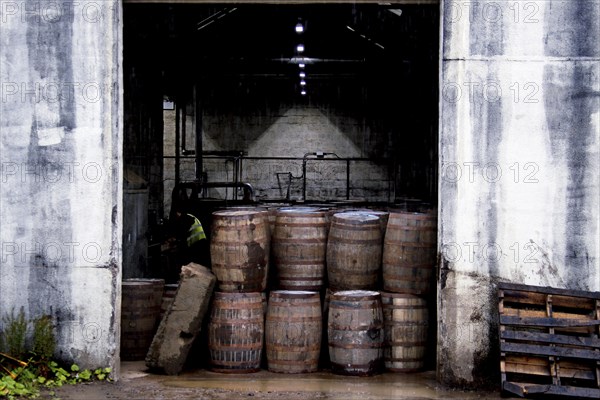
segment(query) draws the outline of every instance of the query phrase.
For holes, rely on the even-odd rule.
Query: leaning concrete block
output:
[[[169,308],[162,319],[148,351],[145,361],[149,369],[158,370],[170,375],[174,375],[180,373],[195,339],[200,331],[203,319],[208,309],[209,304],[216,281],[215,277],[210,270],[198,264],[191,263],[182,267],[179,287]]]

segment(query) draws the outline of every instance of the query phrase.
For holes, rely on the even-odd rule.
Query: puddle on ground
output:
[[[289,392],[303,392],[309,394],[319,394],[320,399],[368,400],[391,399],[421,400],[438,399],[489,399],[491,396],[478,392],[469,392],[446,390],[440,389],[435,380],[435,375],[434,371],[415,374],[401,374],[387,373],[371,377],[350,377],[322,372],[311,374],[301,374],[295,375],[270,373],[266,371],[250,374],[221,374],[208,371],[199,371],[183,375],[162,379],[161,383],[167,387],[216,389],[240,392],[257,392],[266,393]]]

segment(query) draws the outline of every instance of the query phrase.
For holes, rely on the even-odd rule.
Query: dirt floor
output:
[[[435,371],[408,374],[396,373],[385,373],[370,377],[348,377],[325,372],[295,375],[271,373],[265,370],[248,374],[228,374],[216,373],[203,369],[186,371],[178,376],[169,376],[152,374],[147,371],[144,362],[122,362],[120,380],[114,383],[100,382],[63,387],[55,391],[54,397],[47,393],[43,394],[42,399],[85,400],[107,399],[130,400],[166,399],[183,400],[187,399],[202,400],[218,399],[229,400],[251,399],[273,400],[417,400],[458,399],[462,400],[481,399],[489,400],[504,399],[499,392],[472,392],[443,388],[435,381]]]

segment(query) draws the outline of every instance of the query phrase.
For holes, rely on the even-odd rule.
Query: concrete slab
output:
[[[146,366],[150,368],[173,376],[181,372],[194,341],[200,331],[204,317],[207,311],[211,296],[216,282],[216,278],[209,269],[195,263],[191,263],[182,267],[180,278],[180,284],[173,301],[163,317],[146,356]]]

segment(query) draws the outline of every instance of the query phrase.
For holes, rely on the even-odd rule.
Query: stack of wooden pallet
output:
[[[600,292],[577,291],[504,283],[498,284],[499,303],[499,333],[500,341],[502,390],[522,397],[542,394],[600,399]]]

